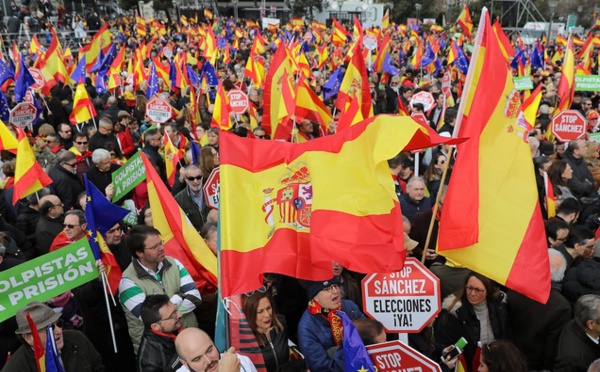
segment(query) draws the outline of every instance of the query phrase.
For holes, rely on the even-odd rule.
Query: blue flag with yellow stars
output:
[[[368,372],[372,372],[376,371],[374,364],[367,351],[351,319],[342,311],[338,311],[337,313],[341,318],[343,326],[343,343],[345,371]]]
[[[12,79],[14,79],[14,73],[11,69],[4,61],[4,60],[0,59],[0,86],[4,84],[7,80]]]
[[[0,118],[3,122],[8,123],[10,118],[10,109],[8,101],[6,97],[2,91],[0,89]]]
[[[154,94],[158,93],[159,89],[158,82],[158,78],[155,65],[154,63],[151,63],[151,67],[148,86],[146,92],[146,96],[149,100],[150,99],[154,96]]]

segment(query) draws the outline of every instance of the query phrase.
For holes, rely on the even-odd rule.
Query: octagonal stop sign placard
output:
[[[243,91],[235,89],[237,90],[231,90],[227,93],[230,103],[230,107],[232,111],[238,114],[242,114],[245,113],[249,106],[249,99],[247,95]]]
[[[203,191],[207,205],[209,208],[219,210],[220,183],[220,171],[219,167],[212,170],[203,187]]]
[[[378,372],[442,372],[439,365],[407,345],[397,341],[393,341],[367,346],[366,348],[377,369]]]
[[[388,333],[418,333],[437,316],[440,311],[440,286],[439,279],[428,270],[421,262],[414,258],[406,258],[405,266],[401,271],[384,274],[369,274],[362,280],[363,296],[363,310],[366,315],[381,322]]]
[[[586,125],[587,123],[585,117],[577,110],[563,110],[552,119],[552,132],[557,139],[562,142],[567,142],[574,139],[581,138],[586,134]]]

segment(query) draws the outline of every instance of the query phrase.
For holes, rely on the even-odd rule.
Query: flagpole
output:
[[[112,318],[112,314],[108,298],[107,290],[107,286],[109,286],[109,285],[106,278],[106,274],[104,271],[101,276],[103,284],[103,288],[105,300],[106,305],[107,309],[112,340],[115,354],[118,352],[117,347],[114,329]]]
[[[453,155],[454,147],[450,147],[447,157],[442,175],[440,182],[440,188],[437,194],[428,230],[421,260],[422,263],[425,263],[428,248],[431,240],[432,234],[433,229],[440,203],[441,196],[444,192],[443,191],[451,159]]]

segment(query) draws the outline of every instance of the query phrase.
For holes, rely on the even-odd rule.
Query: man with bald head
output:
[[[208,334],[200,329],[196,328],[186,328],[179,333],[176,339],[175,344],[177,353],[183,365],[191,372],[234,372],[243,371],[247,372],[251,371],[256,372],[256,369],[248,357],[236,354],[234,347],[230,348],[227,352],[221,355]]]

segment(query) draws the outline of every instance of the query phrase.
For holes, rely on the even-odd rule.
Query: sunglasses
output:
[[[79,145],[81,145],[88,144],[87,140],[86,142],[80,142],[76,141],[75,143]]]
[[[259,139],[263,139],[266,138],[266,135],[255,135],[255,137]]]
[[[67,229],[72,229],[78,226],[81,226],[79,225],[67,224],[63,224],[63,226],[65,229],[69,228]]]
[[[190,181],[194,181],[196,180],[198,181],[202,180],[202,176],[200,175],[195,177],[186,176],[186,179]]]
[[[64,164],[69,166],[73,168],[77,166],[77,162],[71,164],[67,163],[64,163]]]

